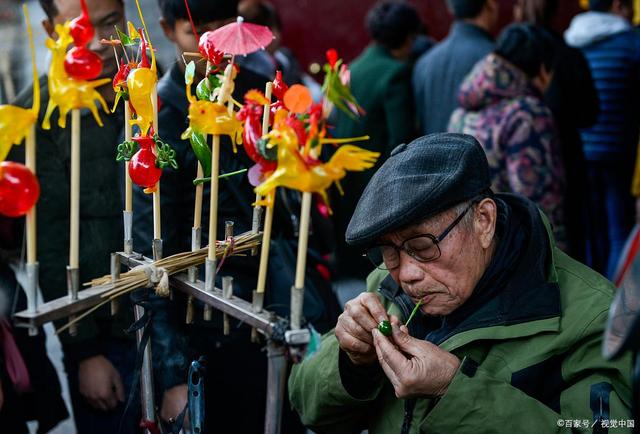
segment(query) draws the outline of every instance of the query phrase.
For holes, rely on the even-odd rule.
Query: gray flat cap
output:
[[[354,246],[366,246],[371,244],[382,235],[433,216],[461,202],[472,198],[488,190],[491,184],[488,164],[484,151],[478,141],[470,135],[449,133],[437,133],[419,138],[408,144],[401,144],[393,150],[390,156],[373,176],[364,191],[358,203],[346,232],[346,242]]]

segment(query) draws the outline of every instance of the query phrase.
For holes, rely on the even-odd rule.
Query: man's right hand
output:
[[[119,402],[124,402],[124,389],[121,378],[119,373],[109,360],[101,355],[91,357],[80,362],[78,374],[79,378],[79,390],[93,408],[104,411],[108,411],[113,409],[117,406]]]
[[[372,330],[377,327],[380,322],[388,319],[387,313],[379,299],[375,294],[364,292],[354,299],[346,303],[344,312],[339,316],[335,330],[335,334],[341,348],[348,356],[353,363],[357,365],[362,365],[374,363],[377,359],[377,355],[373,342]]]

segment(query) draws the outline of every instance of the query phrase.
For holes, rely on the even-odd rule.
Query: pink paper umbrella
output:
[[[214,31],[205,33],[203,37],[218,50],[231,55],[245,55],[264,48],[269,45],[274,38],[274,36],[268,27],[249,23],[245,23],[243,17],[238,17],[237,21],[226,25]]]

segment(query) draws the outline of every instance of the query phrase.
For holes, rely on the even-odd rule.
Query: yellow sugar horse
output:
[[[112,81],[108,78],[90,81],[82,80],[76,80],[68,76],[64,68],[64,61],[67,48],[73,41],[70,32],[70,22],[66,21],[63,25],[57,24],[54,29],[58,35],[57,41],[49,38],[45,41],[45,45],[52,53],[52,59],[48,74],[49,101],[42,125],[42,128],[46,130],[50,129],[50,118],[57,106],[60,112],[58,123],[59,127],[66,128],[66,119],[68,112],[74,109],[88,108],[99,125],[103,125],[96,106],[95,99],[100,103],[104,111],[108,114],[108,109],[104,98],[94,89]]]

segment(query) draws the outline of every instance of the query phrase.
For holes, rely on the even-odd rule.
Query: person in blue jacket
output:
[[[600,103],[600,110],[596,123],[581,132],[585,157],[587,163],[589,204],[591,223],[588,229],[587,264],[611,278],[615,269],[622,249],[634,221],[634,202],[630,189],[640,123],[640,34],[632,28],[633,0],[589,0],[590,11],[577,15],[572,21],[564,36],[568,45],[581,49],[589,63]]]

